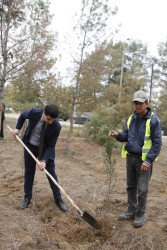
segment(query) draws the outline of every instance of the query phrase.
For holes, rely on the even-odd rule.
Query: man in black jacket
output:
[[[55,147],[61,128],[61,126],[57,118],[59,113],[57,106],[52,104],[46,106],[44,111],[40,109],[34,108],[22,112],[17,122],[16,129],[12,130],[12,135],[14,136],[18,135],[26,119],[30,120],[29,121],[28,126],[26,130],[22,140],[34,155],[40,159],[40,165],[38,165],[41,171],[45,168],[58,182],[57,176],[55,172],[55,161],[54,163],[55,155]],[[34,179],[36,167],[36,162],[26,150],[24,150],[25,171],[24,178],[24,190],[25,194],[23,203],[20,206],[21,209],[25,209],[29,204],[32,197],[32,190]],[[59,189],[47,175],[50,185],[51,189],[52,189],[55,202],[62,211],[64,212],[68,209],[61,198],[61,194]],[[41,131],[43,127],[43,137],[41,142]],[[41,154],[39,157],[39,150]]]
[[[128,204],[128,208],[126,213],[119,216],[119,220],[129,220],[134,219],[133,225],[136,227],[140,227],[144,225],[145,219],[145,212],[149,181],[151,177],[152,169],[154,160],[156,160],[158,155],[159,155],[162,143],[161,136],[161,129],[160,122],[158,118],[151,110],[148,106],[148,100],[145,92],[141,91],[137,91],[134,95],[133,100],[135,111],[129,118],[123,133],[119,133],[115,131],[110,131],[108,135],[115,138],[121,142],[125,142],[125,143],[122,149],[122,156],[123,158],[127,157],[127,161],[126,165],[127,169],[127,186]]]

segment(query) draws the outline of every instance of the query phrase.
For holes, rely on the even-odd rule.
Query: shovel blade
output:
[[[89,214],[90,213],[84,212],[82,216],[84,220],[90,224],[92,226],[97,229],[100,229],[101,227],[101,226],[94,217]]]

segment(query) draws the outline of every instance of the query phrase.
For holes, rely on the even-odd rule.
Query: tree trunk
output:
[[[73,118],[74,112],[75,102],[74,100],[72,107],[70,118],[70,126],[66,142],[65,150],[64,151],[64,155],[67,155],[69,151],[69,148],[70,144],[73,131]]]

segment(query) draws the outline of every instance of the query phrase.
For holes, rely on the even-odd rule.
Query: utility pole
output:
[[[154,67],[154,63],[152,63],[151,77],[150,89],[150,93],[149,102],[151,102],[152,86],[153,82],[153,79]]]
[[[125,41],[123,44],[123,53],[122,58],[121,71],[120,80],[120,84],[119,97],[119,104],[121,100],[121,91],[122,85],[123,75],[124,61],[125,46]]]

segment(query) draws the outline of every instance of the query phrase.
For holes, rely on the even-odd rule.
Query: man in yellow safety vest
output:
[[[127,171],[127,185],[128,207],[126,213],[119,216],[119,220],[129,220],[134,219],[133,223],[134,227],[140,227],[144,225],[145,221],[145,215],[146,203],[148,191],[148,186],[152,171],[153,163],[157,158],[158,154],[159,155],[162,143],[161,132],[161,127],[160,122],[157,116],[153,113],[148,105],[148,99],[146,93],[140,90],[134,93],[133,100],[135,111],[129,118],[127,122],[126,126],[123,132],[119,133],[113,130],[109,132],[109,136],[116,138],[119,142],[124,142],[124,146],[122,148],[122,157],[127,159],[126,165]]]

